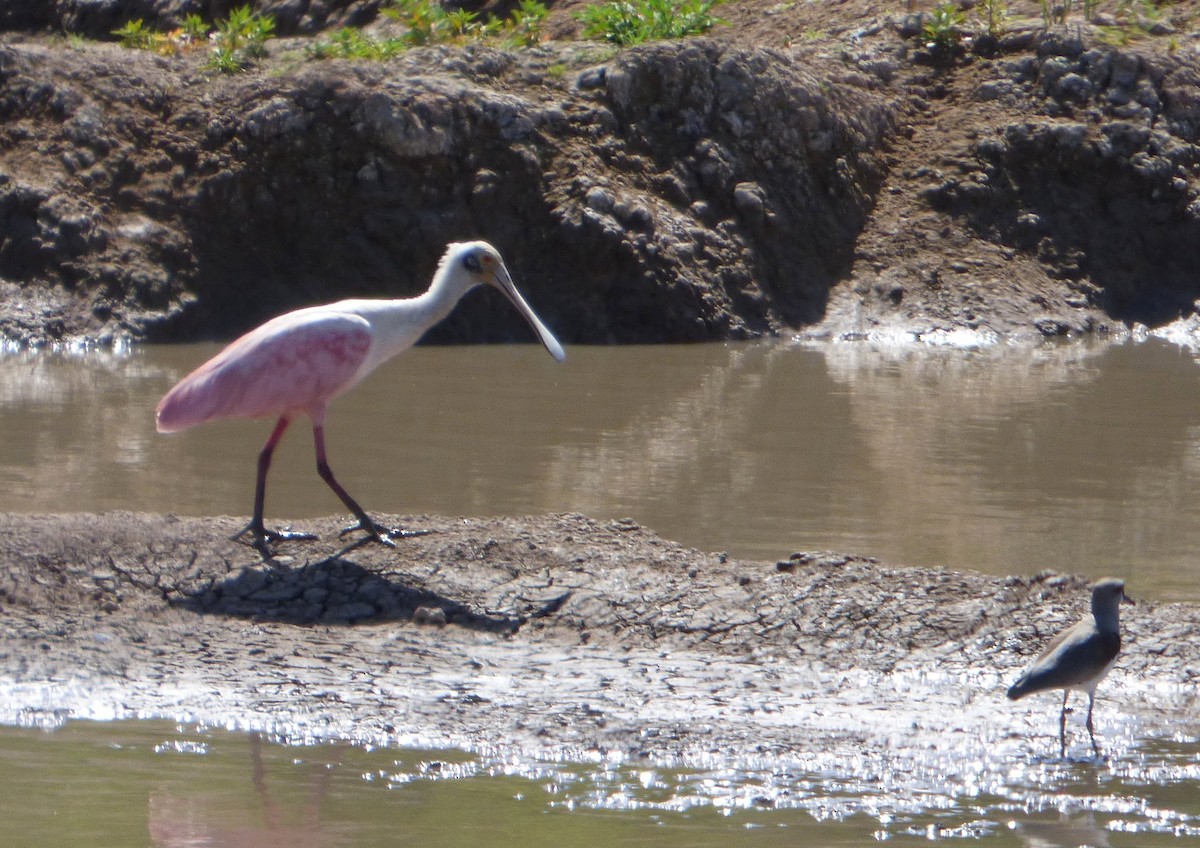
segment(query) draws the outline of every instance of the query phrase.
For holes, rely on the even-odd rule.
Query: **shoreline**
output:
[[[497,746],[529,755],[581,761],[598,756],[679,766],[706,760],[798,762],[834,749],[847,758],[863,737],[892,739],[897,757],[914,756],[946,731],[1009,752],[1034,751],[1058,731],[1045,698],[1005,705],[1003,687],[1052,634],[1076,618],[1086,600],[1086,580],[1065,575],[999,578],[934,569],[897,567],[862,558],[814,551],[781,563],[746,562],[682,548],[629,522],[599,522],[575,515],[480,520],[429,516],[388,517],[432,534],[404,541],[397,548],[332,546],[337,520],[304,521],[321,531],[322,542],[286,545],[286,557],[266,567],[252,550],[227,540],[240,521],[113,513],[100,515],[0,516],[3,580],[0,584],[0,629],[5,647],[0,717],[6,724],[53,724],[69,717],[187,716],[190,720],[265,731],[287,739],[343,738],[366,744],[432,743],[478,751]],[[1097,701],[1098,727],[1128,744],[1137,728],[1193,721],[1200,662],[1186,649],[1200,641],[1200,604],[1139,603],[1122,623],[1127,645]],[[994,768],[997,754],[984,750],[976,767]],[[911,725],[907,742],[894,734]]]

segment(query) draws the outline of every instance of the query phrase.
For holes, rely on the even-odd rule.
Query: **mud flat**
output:
[[[70,718],[168,717],[267,731],[289,742],[336,738],[374,744],[453,747],[536,760],[629,762],[774,774],[818,774],[843,782],[858,806],[884,802],[863,786],[885,787],[888,803],[929,804],[929,795],[1010,797],[1014,780],[1026,789],[1053,780],[1057,701],[1049,696],[1008,703],[1003,688],[1047,638],[1078,615],[1087,597],[1083,578],[1051,574],[1002,578],[932,569],[905,568],[838,553],[787,553],[777,562],[746,562],[684,548],[626,520],[598,521],[572,514],[483,520],[424,515],[392,518],[406,528],[432,531],[395,547],[339,545],[335,519],[302,522],[323,541],[287,545],[272,566],[230,539],[242,520],[112,513],[0,516],[0,722],[54,725]],[[1194,605],[1141,603],[1125,614],[1125,652],[1099,694],[1096,725],[1111,769],[1184,768],[1147,762],[1136,753],[1150,739],[1197,745],[1200,612]],[[1079,713],[1067,765],[1091,759]],[[757,781],[754,797],[799,793],[794,784]]]

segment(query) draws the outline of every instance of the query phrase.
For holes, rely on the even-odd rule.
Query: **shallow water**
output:
[[[1190,352],[1157,340],[1144,343],[963,349],[859,344],[573,349],[560,367],[534,347],[424,348],[407,353],[334,405],[328,423],[332,463],[347,487],[374,512],[500,514],[581,511],[599,518],[627,516],[689,545],[768,561],[805,548],[853,551],[901,563],[1027,574],[1045,569],[1126,576],[1134,595],[1199,601],[1200,373]],[[1179,722],[1195,692],[1160,692],[1128,676],[1107,681],[1096,724],[1110,760],[1082,758],[1081,712],[1072,714],[1072,758],[1052,757],[1056,705],[1051,695],[998,709],[995,679],[970,687],[921,675],[834,681],[823,696],[799,679],[783,687],[780,704],[761,703],[754,721],[835,732],[829,748],[687,762],[672,770],[579,756],[573,763],[540,762],[497,749],[469,753],[345,745],[281,746],[238,732],[154,722],[70,722],[53,730],[0,727],[0,843],[7,845],[393,845],[402,840],[437,845],[858,845],[877,840],[914,845],[935,838],[979,838],[998,845],[1156,845],[1200,837],[1200,724]],[[249,512],[254,458],[269,427],[263,422],[225,422],[167,438],[153,432],[152,407],[167,388],[216,347],[146,348],[118,355],[16,354],[0,359],[0,510],[36,512],[125,509],[201,514]],[[268,512],[299,521],[340,508],[314,474],[307,430],[301,423],[283,444],[273,473]],[[714,722],[738,720],[725,712],[719,692],[710,706]],[[897,690],[883,713],[877,702],[880,686]],[[679,708],[647,697],[636,711]]]
[[[229,847],[423,845],[446,846],[637,845],[641,846],[860,845],[883,840],[900,845],[927,844],[930,839],[977,838],[994,845],[1076,846],[1180,844],[1180,837],[1200,837],[1200,772],[1166,784],[1142,781],[1102,762],[1022,763],[1016,779],[1053,784],[1053,791],[1019,797],[980,794],[967,798],[933,790],[921,812],[891,806],[885,783],[865,768],[858,789],[818,771],[669,770],[598,762],[569,765],[530,762],[458,752],[384,749],[335,744],[281,747],[255,735],[160,722],[106,723],[72,722],[51,732],[25,728],[0,728],[0,772],[11,791],[0,792],[0,815],[7,847],[56,845]],[[1180,754],[1165,743],[1144,756],[1149,771],[1162,762],[1181,774]],[[856,791],[865,803],[847,807],[846,794]]]
[[[572,348],[561,366],[533,346],[419,348],[400,356],[332,406],[327,426],[331,463],[344,485],[372,512],[487,515],[579,511],[601,519],[628,516],[674,540],[740,557],[773,560],[797,550],[829,549],[876,556],[889,562],[1030,575],[1044,569],[1125,576],[1134,596],[1200,601],[1200,377],[1194,356],[1183,348],[1152,340],[1114,345],[992,346],[974,349],[861,343]],[[35,512],[127,509],[195,514],[249,513],[256,457],[269,428],[266,422],[221,422],[167,437],[153,431],[153,406],[170,385],[216,350],[217,346],[144,347],[122,355],[16,354],[0,358],[0,510]],[[278,451],[268,494],[267,516],[295,519],[340,512],[342,507],[314,474],[309,427],[301,420]]]

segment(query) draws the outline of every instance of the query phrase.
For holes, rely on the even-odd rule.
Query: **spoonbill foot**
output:
[[[395,539],[411,538],[431,534],[431,530],[408,530],[400,528],[390,528],[379,524],[369,518],[348,525],[340,531],[339,538],[343,538],[349,534],[357,531],[361,531],[367,534],[365,541],[372,540],[389,547],[395,547]]]
[[[272,559],[274,554],[269,545],[289,541],[314,541],[320,539],[316,534],[286,529],[276,531],[268,529],[252,521],[247,526],[237,533],[230,539],[253,547],[266,559]]]

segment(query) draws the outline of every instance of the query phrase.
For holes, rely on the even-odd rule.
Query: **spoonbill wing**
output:
[[[156,412],[158,432],[176,432],[210,420],[226,418],[256,418],[269,415],[309,414],[324,407],[330,399],[354,385],[371,346],[370,326],[363,317],[317,308],[282,315],[239,338],[179,382],[158,404]]]

